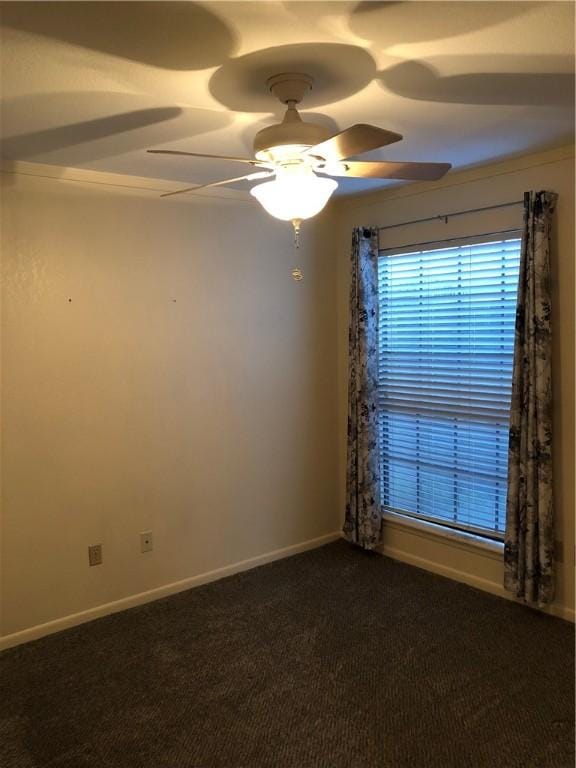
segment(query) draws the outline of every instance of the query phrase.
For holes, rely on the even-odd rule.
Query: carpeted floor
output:
[[[0,765],[4,768],[388,768],[570,768],[574,765],[574,626],[426,572],[337,543],[110,617],[5,652],[0,658]]]

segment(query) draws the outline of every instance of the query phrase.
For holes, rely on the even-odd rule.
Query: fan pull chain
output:
[[[296,250],[299,250],[300,241],[299,239],[302,220],[300,219],[292,219],[292,223],[294,230],[294,246]]]
[[[300,229],[302,221],[301,219],[293,219],[292,223],[294,230],[294,251],[297,256],[299,249],[300,245],[300,241],[299,237],[300,233]],[[299,267],[295,267],[291,273],[293,280],[299,281],[303,279],[302,271]]]

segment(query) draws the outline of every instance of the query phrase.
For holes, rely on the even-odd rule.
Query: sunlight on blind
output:
[[[488,242],[489,236],[484,241],[413,252],[383,252],[379,259],[379,377],[381,484],[382,505],[387,509],[457,527],[501,538],[505,523],[508,432],[517,285],[521,242],[519,238]]]

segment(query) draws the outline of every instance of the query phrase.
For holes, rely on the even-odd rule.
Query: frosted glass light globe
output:
[[[333,192],[338,186],[336,180],[317,177],[309,167],[295,165],[287,168],[278,168],[276,180],[256,185],[249,191],[260,203],[270,215],[282,220],[308,219],[316,215],[324,208]]]

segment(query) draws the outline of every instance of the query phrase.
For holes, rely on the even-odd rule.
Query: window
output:
[[[381,498],[384,509],[495,538],[502,538],[505,524],[508,435],[516,299],[521,240],[517,232],[503,240],[488,236],[428,246],[426,250],[402,249],[381,252],[378,262],[379,296],[379,375]]]

